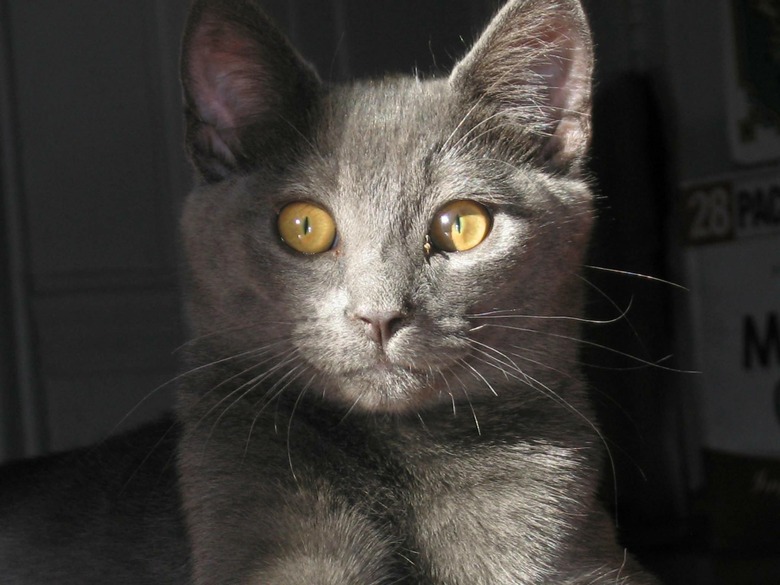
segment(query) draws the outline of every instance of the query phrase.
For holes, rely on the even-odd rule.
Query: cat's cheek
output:
[[[193,192],[186,202],[181,224],[183,247],[189,270],[188,303],[196,310],[191,310],[194,335],[211,335],[219,331],[234,331],[234,337],[230,343],[231,347],[238,348],[262,342],[264,337],[276,337],[277,331],[268,329],[269,311],[273,309],[275,323],[284,320],[283,288],[279,284],[272,256],[265,248],[263,255],[256,252],[258,247],[253,241],[257,232],[252,213],[241,212],[241,208],[251,207],[251,201],[239,184],[204,186]],[[268,232],[261,235],[266,249],[270,243]]]
[[[302,357],[319,371],[330,376],[340,367],[361,353],[363,349],[355,338],[354,331],[350,330],[346,315],[347,295],[345,291],[331,282],[328,288],[323,287],[322,283],[312,288],[306,287],[287,292],[295,302],[296,316],[290,328],[290,334],[293,344]]]

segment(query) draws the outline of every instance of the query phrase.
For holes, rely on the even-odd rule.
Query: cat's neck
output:
[[[237,363],[216,363],[187,375],[199,377],[198,384],[184,383],[185,387],[202,389],[202,394],[182,393],[178,415],[185,425],[212,428],[226,422],[232,428],[252,427],[252,434],[291,432],[299,429],[337,442],[351,436],[397,441],[401,444],[487,444],[514,441],[518,439],[551,443],[568,442],[559,430],[566,427],[571,437],[595,439],[594,418],[590,404],[582,399],[578,379],[563,379],[554,387],[536,388],[515,382],[495,387],[495,394],[454,399],[450,396],[442,396],[440,401],[416,410],[399,412],[372,412],[331,401],[321,379],[284,380],[285,373],[265,378],[262,385],[257,385],[251,370],[245,372]]]

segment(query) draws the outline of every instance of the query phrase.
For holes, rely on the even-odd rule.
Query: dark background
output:
[[[82,446],[151,418],[173,405],[172,387],[156,388],[176,375],[176,348],[184,341],[177,291],[176,217],[192,177],[183,153],[178,63],[179,40],[188,0],[0,0],[0,366],[0,461]],[[590,264],[674,280],[674,249],[669,229],[678,181],[730,169],[723,121],[719,53],[723,33],[715,3],[638,0],[591,0],[586,3],[597,42],[598,67],[595,103],[593,165],[599,197],[600,221]],[[674,583],[714,582],[699,500],[702,464],[688,389],[692,375],[649,366],[591,347],[583,356],[614,460],[605,481],[605,498],[614,503],[625,538]],[[266,0],[263,4],[327,81],[396,72],[445,73],[481,30],[498,3],[491,0],[319,0]],[[681,371],[692,368],[684,344],[683,295],[672,286],[586,268],[592,292],[589,309],[594,318],[610,320],[631,304],[629,318],[588,332],[593,341],[652,362],[677,353],[666,365]],[[697,140],[707,148],[689,148]]]

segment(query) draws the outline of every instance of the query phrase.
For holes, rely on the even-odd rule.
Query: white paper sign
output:
[[[684,239],[689,246],[684,250],[694,330],[695,352],[702,373],[698,380],[698,398],[704,446],[716,450],[759,456],[780,456],[780,170],[710,180],[684,188]]]

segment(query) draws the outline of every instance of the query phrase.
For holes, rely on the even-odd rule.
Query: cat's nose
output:
[[[393,335],[403,326],[405,319],[405,315],[398,311],[368,311],[356,313],[355,318],[365,324],[366,332],[369,338],[384,349]]]

